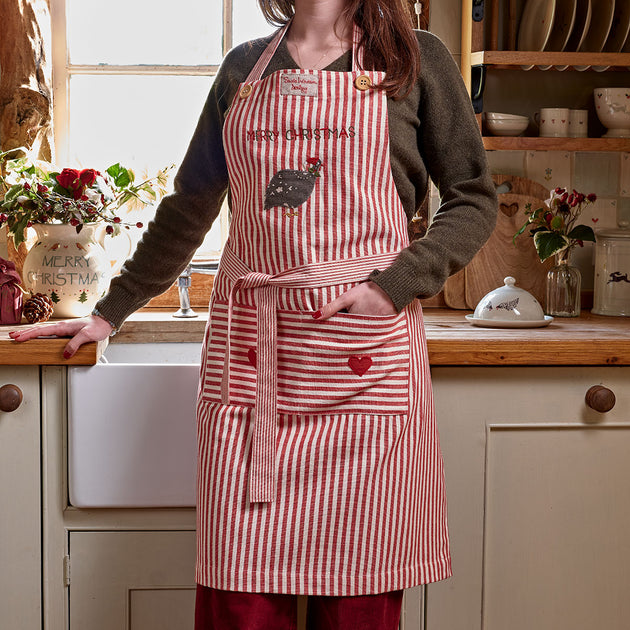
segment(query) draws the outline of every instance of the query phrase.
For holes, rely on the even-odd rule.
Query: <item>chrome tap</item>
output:
[[[178,278],[178,287],[180,307],[178,311],[172,317],[183,318],[194,318],[198,316],[190,306],[190,302],[189,289],[192,283],[191,273],[212,274],[216,274],[218,267],[218,261],[212,261],[209,260],[201,262],[190,262]]]

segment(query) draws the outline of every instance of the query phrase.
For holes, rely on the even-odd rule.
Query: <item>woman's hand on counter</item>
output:
[[[357,285],[342,294],[337,298],[325,305],[319,310],[312,315],[316,319],[326,319],[338,312],[344,310],[350,313],[372,315],[379,316],[396,314],[396,309],[388,294],[371,280]]]
[[[18,342],[24,342],[39,337],[47,336],[72,337],[65,347],[63,356],[67,359],[71,358],[77,351],[79,347],[85,343],[104,340],[108,338],[113,330],[109,322],[99,316],[92,315],[82,318],[61,321],[9,332],[9,337]]]

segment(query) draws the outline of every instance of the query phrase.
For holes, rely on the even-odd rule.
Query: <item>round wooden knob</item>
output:
[[[614,406],[616,401],[615,394],[609,389],[600,385],[597,385],[590,387],[585,396],[586,405],[597,412],[604,413],[610,411]]]
[[[23,397],[22,391],[16,385],[10,384],[0,387],[0,411],[7,412],[13,412],[19,407],[22,401]]]

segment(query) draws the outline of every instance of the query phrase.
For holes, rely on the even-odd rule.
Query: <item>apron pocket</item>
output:
[[[327,320],[314,320],[310,312],[279,310],[277,314],[278,411],[287,414],[310,414],[355,413],[375,415],[407,415],[409,406],[410,359],[407,309],[398,314],[383,316],[338,313]],[[230,372],[230,404],[253,408],[255,402],[257,351],[256,331],[257,315],[255,307],[235,305],[233,309]],[[212,308],[212,323],[206,357],[201,396],[205,402],[219,402],[227,332],[227,305],[217,301]]]
[[[278,411],[285,413],[320,414],[325,413],[356,413],[396,415],[407,414],[409,403],[409,343],[406,311],[396,315],[378,316],[338,313],[326,320],[314,320],[310,314],[291,311],[278,311]]]

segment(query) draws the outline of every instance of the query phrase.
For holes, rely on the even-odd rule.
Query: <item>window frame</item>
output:
[[[54,161],[59,164],[67,164],[70,156],[69,133],[71,112],[69,103],[70,80],[73,75],[105,76],[109,75],[146,76],[200,76],[215,77],[221,64],[174,65],[160,64],[127,65],[113,64],[71,64],[68,47],[66,12],[67,0],[50,0],[50,10],[52,29],[51,43],[52,51],[53,123],[53,151]],[[222,58],[233,47],[233,8],[234,0],[221,0],[220,9],[222,13]],[[219,216],[221,247],[226,242],[229,225],[227,205],[224,203]],[[208,253],[202,251],[197,257],[208,259]]]
[[[67,0],[50,0],[50,10],[52,26],[53,105],[53,135],[55,156],[59,162],[67,161],[69,154],[69,139],[68,134],[70,113],[69,108],[69,89],[70,79],[73,74],[106,75],[186,76],[216,76],[220,64],[204,65],[95,65],[71,63],[68,52],[66,10]],[[232,47],[233,39],[232,18],[233,0],[221,0],[222,20],[222,53],[224,57]]]

